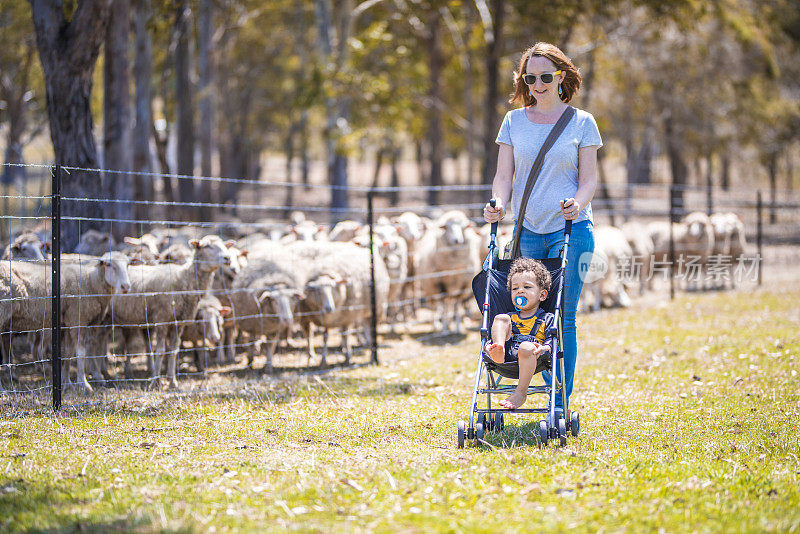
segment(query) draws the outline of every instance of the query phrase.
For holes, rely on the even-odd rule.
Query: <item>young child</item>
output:
[[[521,407],[525,403],[528,387],[536,371],[538,359],[551,350],[549,343],[552,338],[550,331],[554,321],[554,315],[539,309],[540,302],[546,300],[551,283],[550,273],[541,262],[528,258],[518,258],[513,263],[508,276],[508,285],[517,313],[495,315],[491,329],[492,343],[486,345],[486,351],[495,363],[519,362],[519,380],[515,392],[499,403],[503,408],[514,409]],[[505,350],[505,342],[511,340],[509,354]]]

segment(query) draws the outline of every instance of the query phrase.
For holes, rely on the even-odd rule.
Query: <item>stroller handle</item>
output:
[[[573,221],[570,219],[566,219],[565,229],[564,231],[566,236],[569,236],[571,233],[571,229]],[[565,199],[563,200],[562,201],[562,205],[567,206],[567,202],[570,201],[570,205],[572,203],[572,199]]]
[[[491,225],[490,230],[492,235],[496,235],[497,233],[498,226],[498,222],[493,222],[495,223],[491,223]],[[496,207],[496,200],[495,198],[491,198],[489,202],[489,204],[492,208]]]

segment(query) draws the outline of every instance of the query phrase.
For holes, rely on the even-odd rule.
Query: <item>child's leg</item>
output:
[[[492,343],[486,346],[486,351],[495,363],[504,363],[505,359],[505,342],[509,339],[511,330],[511,324],[510,317],[505,314],[498,314],[494,319],[492,324],[491,331]]]
[[[519,377],[518,384],[513,394],[499,403],[505,408],[514,409],[521,407],[526,402],[527,390],[535,373],[538,356],[535,349],[535,345],[531,342],[524,342],[520,344],[518,352]]]

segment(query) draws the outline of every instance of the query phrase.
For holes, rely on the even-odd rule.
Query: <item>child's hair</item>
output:
[[[534,259],[519,257],[512,264],[507,281],[507,288],[511,292],[512,283],[512,279],[514,275],[525,272],[533,272],[537,285],[542,289],[549,292],[551,284],[551,277],[550,273],[540,261]]]

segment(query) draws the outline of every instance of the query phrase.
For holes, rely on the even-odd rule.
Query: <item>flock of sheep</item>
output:
[[[135,380],[136,369],[147,363],[147,383],[152,386],[160,385],[163,360],[167,361],[166,377],[170,387],[176,387],[180,353],[194,352],[194,367],[202,372],[209,363],[232,364],[245,348],[247,364],[252,365],[255,356],[265,352],[269,371],[277,343],[299,335],[306,341],[309,361],[326,362],[329,332],[338,330],[346,360],[352,355],[351,335],[362,344],[369,344],[371,309],[371,259],[368,227],[356,221],[344,221],[330,229],[299,217],[290,224],[276,223],[225,228],[228,240],[210,234],[196,240],[197,228],[155,229],[139,237],[127,237],[117,245],[110,234],[91,230],[84,233],[74,254],[61,254],[61,320],[63,335],[62,381],[69,383],[72,375],[79,389],[92,391],[87,374],[97,383],[118,378],[108,368],[108,362],[124,361],[124,378]],[[461,211],[450,211],[430,220],[408,212],[390,220],[383,217],[373,228],[376,302],[379,322],[411,321],[421,303],[434,311],[436,328],[459,330],[470,293],[470,279],[480,269],[483,239],[476,225]],[[49,239],[44,231],[20,233],[6,248],[0,266],[0,322],[2,361],[11,371],[19,371],[25,361],[44,362],[50,346],[51,303]],[[316,329],[322,334],[321,355],[314,344]]]
[[[84,233],[74,254],[61,254],[63,356],[62,381],[71,383],[71,362],[75,361],[75,384],[84,391],[92,391],[87,374],[98,384],[119,378],[107,366],[122,360],[125,379],[135,380],[135,368],[147,365],[146,384],[160,386],[163,360],[167,360],[166,378],[170,387],[176,387],[181,354],[194,354],[191,366],[203,373],[208,365],[231,365],[245,348],[247,365],[252,366],[255,356],[265,353],[268,372],[278,343],[300,337],[307,345],[308,360],[326,364],[329,331],[339,332],[342,352],[348,362],[353,352],[352,335],[361,345],[369,344],[371,263],[369,228],[356,220],[342,221],[331,229],[297,215],[292,222],[224,227],[227,240],[213,234],[196,239],[197,227],[158,229],[116,245],[111,235],[93,230]],[[471,302],[471,278],[480,270],[488,241],[488,225],[479,227],[462,212],[454,209],[429,219],[408,211],[392,219],[382,218],[373,227],[377,320],[392,325],[416,320],[420,307],[428,308],[436,331],[460,331],[464,314],[478,312]],[[0,322],[2,361],[12,370],[21,368],[23,360],[43,362],[50,347],[51,304],[49,238],[44,232],[24,231],[6,247],[0,266]],[[620,228],[596,225],[594,262],[602,263],[586,281],[583,299],[595,307],[631,304],[626,292],[634,282],[642,292],[651,286],[653,265],[668,260],[670,224],[630,222]],[[692,213],[672,227],[676,256],[697,256],[700,265],[706,265],[714,255],[740,256],[744,250],[744,226],[737,215]],[[638,260],[641,266],[634,279],[620,276],[621,266]],[[501,225],[500,245],[510,240],[511,225]],[[315,345],[315,331],[322,333],[321,353]]]
[[[666,279],[667,273],[666,267],[670,262],[670,222],[660,221],[647,223],[629,221],[618,227],[597,224],[594,229],[595,250],[585,281],[582,301],[585,308],[628,306],[632,303],[627,291],[636,290],[641,294],[653,288],[653,281],[660,276]],[[743,257],[746,245],[744,224],[739,216],[733,212],[715,213],[709,216],[701,212],[691,212],[678,223],[671,223],[676,278],[689,289],[719,288],[735,284],[734,267]]]

